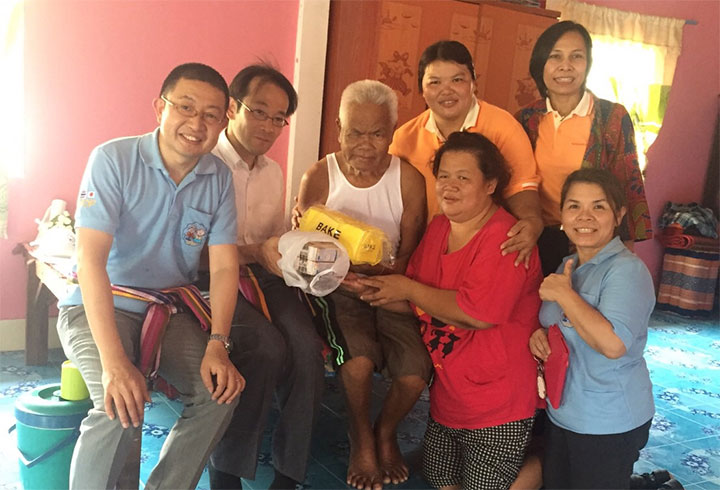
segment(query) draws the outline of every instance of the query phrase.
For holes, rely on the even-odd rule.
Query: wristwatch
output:
[[[211,334],[209,337],[208,342],[215,340],[221,342],[228,353],[232,352],[233,344],[231,338],[227,336],[220,334]]]

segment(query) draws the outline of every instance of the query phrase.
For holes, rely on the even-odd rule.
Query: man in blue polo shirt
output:
[[[165,80],[159,95],[152,103],[160,126],[153,132],[142,136],[119,139],[102,144],[92,152],[81,185],[76,215],[78,288],[60,302],[58,331],[66,355],[77,365],[88,386],[94,406],[82,424],[71,467],[70,488],[114,488],[134,438],[139,436],[145,402],[150,401],[145,378],[138,368],[141,332],[145,326],[147,302],[112,294],[116,286],[153,291],[189,285],[196,279],[201,248],[208,243],[210,264],[212,319],[210,335],[201,329],[190,308],[181,308],[171,316],[160,342],[156,366],[159,374],[179,391],[186,408],[172,429],[144,488],[195,488],[209,455],[228,424],[245,381],[228,358],[230,325],[237,294],[238,270],[236,215],[231,173],[221,161],[210,154],[222,129],[228,102],[228,88],[222,76],[211,67],[193,62],[176,67]]]

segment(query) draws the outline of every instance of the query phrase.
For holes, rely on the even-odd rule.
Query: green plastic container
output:
[[[42,490],[68,489],[70,464],[75,444],[79,435],[80,424],[92,406],[90,399],[75,401],[67,401],[60,398],[60,383],[38,387],[18,398],[15,404],[15,412],[16,424],[10,428],[8,432],[16,431],[21,481],[25,490]]]

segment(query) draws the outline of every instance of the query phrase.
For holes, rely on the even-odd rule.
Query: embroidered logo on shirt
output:
[[[569,319],[563,314],[563,315],[560,321],[560,324],[565,327],[572,328],[573,328],[573,326]]]
[[[93,206],[96,202],[96,195],[95,191],[81,190],[79,194],[79,202],[81,207],[89,207]]]
[[[189,223],[183,231],[183,240],[185,244],[192,246],[197,246],[202,245],[204,241],[207,234],[207,230],[203,224],[197,223]]]

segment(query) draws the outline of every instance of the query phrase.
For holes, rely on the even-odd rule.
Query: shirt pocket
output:
[[[508,360],[503,340],[500,331],[500,327],[496,326],[489,329],[476,331],[468,338],[462,365],[465,378],[477,388],[500,383],[508,376]]]
[[[201,251],[208,238],[212,215],[190,207],[185,207],[182,213],[182,217],[180,223],[180,237],[179,237],[182,254],[189,268],[194,268],[199,260]]]
[[[586,302],[594,308],[598,308],[597,307],[599,303],[599,295],[595,293],[594,293],[579,291],[578,293],[583,299]]]

